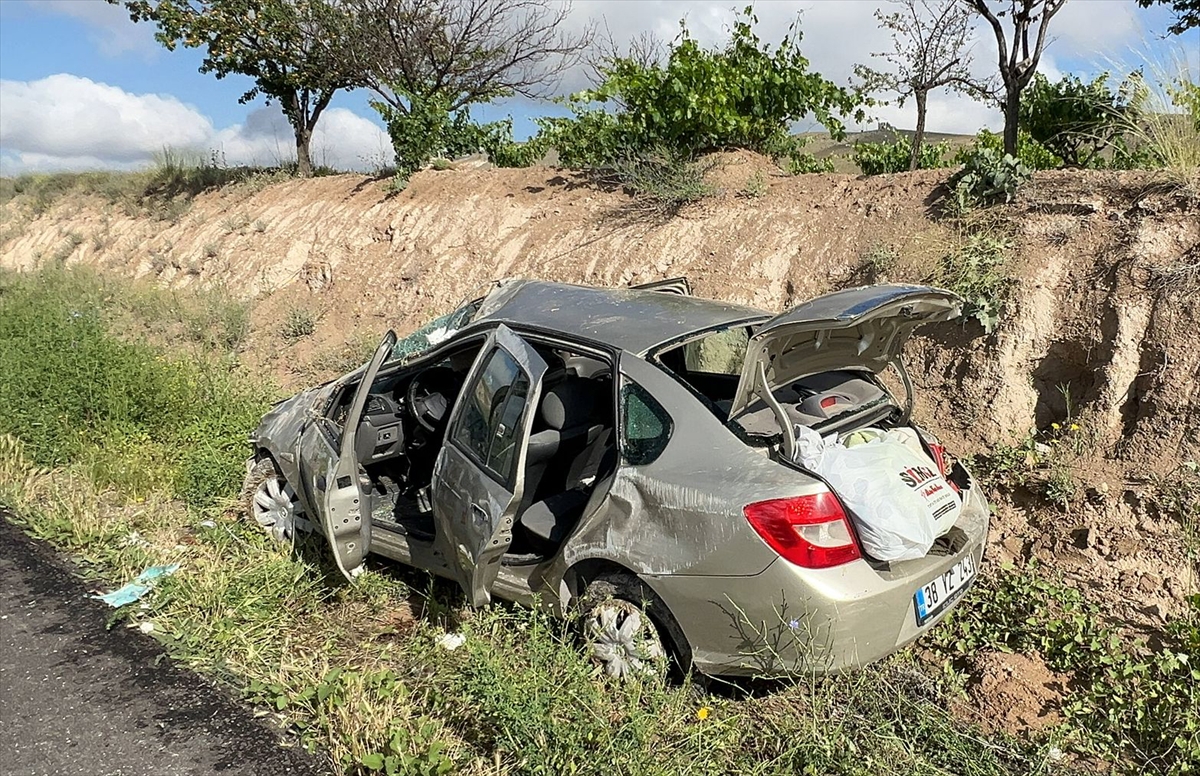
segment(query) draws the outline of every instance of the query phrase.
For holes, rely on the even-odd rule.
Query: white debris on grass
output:
[[[149,542],[142,537],[138,531],[132,531],[121,539],[120,546],[125,547],[145,547],[149,546]]]
[[[436,645],[448,651],[454,651],[463,645],[466,640],[466,636],[460,633],[444,633],[435,640]]]

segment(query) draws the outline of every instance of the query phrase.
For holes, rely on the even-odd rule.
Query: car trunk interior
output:
[[[715,415],[727,424],[739,437],[755,447],[766,450],[788,466],[813,475],[782,452],[783,431],[776,410],[761,399],[754,401],[735,418],[729,419],[729,412],[739,381],[747,335],[733,334],[734,329],[707,335],[659,353],[657,360],[697,394]],[[886,429],[910,425],[903,407],[881,376],[865,369],[838,369],[805,376],[773,389],[771,394],[790,423],[814,429],[824,436],[835,433],[845,434],[868,427]],[[912,572],[914,567],[957,552],[966,540],[966,535],[956,527],[936,540],[926,559],[890,564],[866,558],[884,578]],[[965,470],[956,464],[947,476],[964,490],[970,486]]]
[[[660,353],[657,360],[697,393],[716,415],[757,446],[767,446],[778,440],[782,432],[775,411],[761,399],[750,404],[737,418],[729,419],[729,413],[738,386],[750,330],[744,326],[708,334]],[[803,377],[773,390],[773,395],[793,424],[808,426],[824,434],[849,431],[871,425],[887,424],[903,414],[900,406],[877,376],[867,369],[827,371]]]

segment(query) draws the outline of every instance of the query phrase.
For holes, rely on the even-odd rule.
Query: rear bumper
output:
[[[745,577],[653,576],[643,577],[668,606],[689,641],[694,667],[707,675],[775,676],[835,672],[864,665],[892,654],[936,625],[961,599],[961,595],[923,624],[918,626],[913,597],[918,588],[949,569],[969,553],[979,568],[986,542],[990,510],[979,488],[972,488],[955,530],[962,532],[955,551],[878,569],[860,560],[834,569],[805,570],[779,558],[760,574]]]

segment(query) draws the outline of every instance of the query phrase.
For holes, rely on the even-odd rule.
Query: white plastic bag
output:
[[[804,466],[824,477],[847,507],[864,549],[871,557],[883,561],[903,561],[926,556],[936,538],[951,528],[961,512],[961,500],[920,447],[912,448],[907,434],[891,431],[857,436],[853,447],[847,447],[832,439],[823,439],[811,429],[797,425],[797,457]]]

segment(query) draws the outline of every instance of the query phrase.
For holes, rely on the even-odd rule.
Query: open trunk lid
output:
[[[772,391],[809,375],[844,369],[867,369],[877,374],[898,360],[909,337],[918,326],[928,323],[951,320],[961,315],[962,299],[952,292],[925,286],[889,284],[856,288],[832,293],[807,301],[759,325],[749,341],[738,386],[729,411],[729,418],[734,419],[758,400],[773,404]]]

